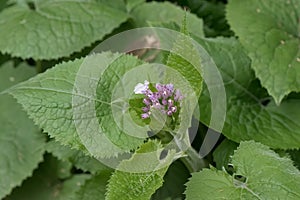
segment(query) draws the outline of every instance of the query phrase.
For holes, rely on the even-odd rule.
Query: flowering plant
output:
[[[256,199],[300,199],[300,111],[300,73],[299,32],[300,0],[196,0],[176,1],[114,0],[107,1],[101,0],[1,0],[0,11],[0,199],[9,200],[71,199],[76,200],[131,200],[175,200]]]

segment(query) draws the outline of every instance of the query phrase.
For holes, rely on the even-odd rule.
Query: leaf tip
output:
[[[186,35],[190,35],[189,34],[187,26],[187,10],[185,10],[183,18],[181,27],[180,32]]]
[[[280,106],[281,103],[285,95],[283,94],[281,95],[277,96],[279,95],[272,95],[276,105],[279,106]]]

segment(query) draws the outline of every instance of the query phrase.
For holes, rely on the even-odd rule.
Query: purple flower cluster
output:
[[[174,89],[174,85],[172,84],[162,84],[158,83],[155,85],[156,91],[152,91],[149,87],[149,82],[145,80],[144,84],[139,83],[135,88],[134,92],[137,94],[145,94],[145,99],[144,97],[143,102],[146,106],[142,108],[143,114],[140,116],[144,119],[149,118],[151,114],[151,108],[155,108],[161,111],[161,112],[170,116],[177,112],[180,102],[183,98],[182,94],[181,93],[178,89]]]

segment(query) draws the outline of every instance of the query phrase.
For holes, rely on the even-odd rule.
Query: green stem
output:
[[[208,165],[207,162],[202,158],[200,158],[200,156],[198,152],[196,152],[196,150],[191,147],[189,147],[186,151],[186,156],[180,158],[181,160],[185,165],[190,172],[191,173],[199,171],[204,168],[209,166]]]
[[[169,143],[171,139],[175,139],[172,142],[179,147],[181,143],[183,146],[182,145],[180,149],[188,149],[182,154],[181,155],[180,160],[182,161],[189,171],[191,173],[199,171],[204,168],[208,167],[208,163],[202,158],[201,158],[199,153],[190,145],[189,141],[185,141],[185,143],[183,138],[178,138],[176,137],[176,133],[173,133],[173,130],[167,128],[160,132],[161,133],[156,134],[156,138],[157,137],[162,141],[166,141],[164,142]],[[173,136],[174,137],[168,137],[169,134],[168,133]]]

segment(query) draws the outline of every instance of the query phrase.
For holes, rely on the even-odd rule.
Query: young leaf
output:
[[[227,18],[232,28],[239,38],[241,42],[248,52],[249,55],[252,60],[252,67],[255,71],[256,75],[260,80],[263,87],[267,89],[270,95],[274,98],[277,105],[281,102],[285,95],[286,95],[293,91],[300,92],[300,83],[297,76],[300,72],[300,56],[299,47],[300,41],[299,36],[299,30],[300,0],[277,0],[279,1],[267,0],[263,1],[257,0],[248,0],[244,1],[236,0],[230,0],[227,9]]]
[[[195,47],[192,40],[189,36],[187,24],[187,16],[184,16],[183,23],[181,27],[181,31],[182,35],[179,35],[174,44],[172,50],[168,56],[167,60],[166,65],[176,69],[182,76],[188,80],[195,92],[197,96],[201,95],[203,78],[202,77],[202,67],[199,53]]]
[[[180,76],[186,80],[179,83],[184,86],[185,100],[183,101],[179,116],[180,121],[180,125],[179,131],[184,138],[180,139],[181,140],[176,143],[180,142],[180,148],[185,150],[190,147],[183,145],[191,145],[186,131],[191,126],[192,116],[196,106],[198,102],[197,102],[202,90],[202,84],[203,80],[202,73],[202,67],[200,54],[196,46],[195,41],[191,39],[188,32],[187,21],[187,16],[185,14],[182,22],[180,34],[177,34],[170,53],[169,54],[166,61],[166,65],[176,70],[176,73],[179,73]],[[172,74],[172,70],[168,69],[166,79],[170,82],[179,82],[180,80],[178,76]],[[188,84],[189,87],[185,86]]]
[[[85,182],[86,180],[90,178],[90,175],[86,174],[73,175],[73,176],[68,178],[64,180],[59,177],[60,171],[61,170],[60,165],[60,161],[49,155],[45,155],[45,162],[41,163],[38,169],[34,171],[33,176],[23,182],[22,186],[15,189],[14,190],[11,195],[7,197],[7,200],[22,200],[26,199],[35,200],[54,200],[52,199],[61,200],[73,200],[76,194],[76,193]]]
[[[0,145],[1,149],[0,156],[0,199],[9,194],[13,188],[21,184],[24,179],[31,175],[33,170],[37,167],[39,162],[41,162],[43,158],[45,139],[44,137],[33,123],[27,116],[18,103],[11,96],[7,95],[0,95]],[[16,68],[14,68],[12,62],[8,62],[0,67],[0,91],[1,91],[17,83],[27,79],[35,74],[34,68],[31,68],[25,64],[21,64]]]
[[[154,22],[166,23],[171,22],[175,22],[178,24],[177,25],[181,26],[182,19],[185,13],[186,12],[179,7],[174,5],[168,2],[151,2],[149,3],[145,3],[138,6],[132,11],[132,15],[134,19],[134,22],[138,27],[149,26],[149,23]],[[203,37],[204,36],[203,29],[203,24],[202,20],[193,14],[187,12],[187,26],[188,30],[192,32],[195,35],[199,37]],[[156,13],[152,11],[157,10],[161,11],[160,12],[159,15]]]
[[[106,198],[108,200],[128,199],[129,200],[139,199],[143,200],[150,199],[151,195],[163,184],[163,177],[167,170],[169,165],[173,159],[174,153],[172,150],[168,152],[167,156],[161,160],[159,157],[162,152],[161,145],[156,141],[151,140],[141,146],[139,150],[135,153],[131,159],[122,161],[118,169],[114,172],[109,181]],[[143,156],[142,153],[150,153],[150,155]],[[154,171],[148,171],[153,167]],[[162,167],[158,165],[163,164]],[[122,169],[123,171],[119,170]]]
[[[37,125],[61,143],[83,151],[87,152],[85,146],[89,146],[89,150],[92,155],[96,157],[111,157],[121,152],[128,151],[137,147],[143,142],[143,138],[137,138],[123,133],[118,127],[113,119],[111,108],[112,105],[110,97],[115,84],[122,75],[128,71],[141,63],[141,61],[134,57],[117,54],[106,53],[96,54],[82,59],[60,64],[42,74],[40,74],[33,78],[12,88],[7,91],[13,95],[24,108]],[[89,75],[80,74],[81,64],[88,68]],[[102,85],[98,85],[99,76],[103,73]],[[84,107],[91,104],[97,104],[97,107]],[[93,114],[96,110],[100,111],[97,114],[99,118]],[[84,130],[84,133],[79,133],[79,127]],[[111,145],[111,141],[115,141],[118,145]],[[91,94],[87,94],[89,90],[93,90]],[[111,75],[113,79],[106,77]],[[97,124],[91,125],[92,121]],[[81,142],[84,138],[84,144]],[[118,76],[114,75],[118,72]],[[78,109],[75,113],[74,109]]]
[[[36,1],[23,5],[15,4],[4,10],[0,14],[0,48],[2,53],[7,53],[21,58],[46,59],[54,59],[70,55],[71,53],[79,51],[94,42],[100,40],[123,22],[127,20],[127,14],[119,10],[108,7],[104,4],[88,1],[56,1],[46,0],[44,1]]]
[[[242,46],[233,38],[219,38],[215,39],[198,39],[199,43],[207,50],[214,60],[222,76],[226,90],[227,106],[227,112],[226,119],[222,133],[231,140],[238,142],[245,140],[254,140],[262,143],[274,148],[288,149],[295,148],[300,148],[300,112],[298,112],[300,104],[300,99],[291,97],[287,100],[283,101],[281,105],[277,106],[264,89],[262,89],[255,77],[253,72],[250,67],[250,60],[244,52]],[[210,109],[211,105],[210,99],[208,91],[205,86],[199,101],[201,113],[200,119],[204,124],[209,125],[211,113]]]
[[[291,160],[285,157],[281,157],[266,146],[252,141],[245,142],[242,142],[234,154],[232,163],[236,171],[233,177],[231,176],[224,171],[218,171],[214,168],[201,171],[193,174],[191,179],[187,184],[187,191],[186,189],[187,200],[198,199],[235,199],[299,199],[300,197],[300,185],[298,184],[300,180],[300,173],[298,169],[294,167]]]

